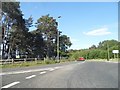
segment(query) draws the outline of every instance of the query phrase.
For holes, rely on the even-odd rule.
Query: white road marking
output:
[[[63,67],[54,67],[54,69],[58,69]]]
[[[9,72],[0,73],[0,75],[4,75],[15,74],[25,73],[34,72],[40,71],[49,70],[51,68],[44,68],[42,69],[38,69],[28,70],[22,71],[24,70],[19,71],[15,71]]]
[[[41,74],[45,74],[47,72],[45,71],[41,72],[39,73]]]
[[[26,79],[29,79],[35,77],[37,75],[33,75],[26,77]]]
[[[56,69],[52,69],[52,68],[48,71],[54,71]]]
[[[5,86],[1,87],[2,88],[8,88],[21,82],[19,82],[18,80],[18,82],[14,82]]]
[[[15,71],[9,72],[4,72],[0,73],[0,76],[5,75],[18,74],[27,73],[32,72],[36,72],[41,71],[50,70],[52,68],[44,68],[40,69],[36,69],[26,70]],[[61,68],[63,67],[52,67],[55,69]]]
[[[106,61],[104,62],[111,63],[118,63],[118,62]]]
[[[5,73],[0,73],[0,76],[5,75]]]
[[[86,62],[81,62],[77,64],[82,64]]]

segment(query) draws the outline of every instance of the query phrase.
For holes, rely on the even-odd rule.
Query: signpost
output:
[[[118,57],[119,50],[113,50],[112,52],[114,55],[114,60],[116,58],[115,55],[116,53],[117,55],[117,59]]]
[[[113,50],[112,53],[119,53],[119,50]]]

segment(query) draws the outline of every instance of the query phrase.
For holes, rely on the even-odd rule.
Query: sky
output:
[[[113,39],[118,40],[118,3],[116,2],[22,2],[20,3],[22,12],[24,14],[24,18],[26,18],[26,19],[32,15],[34,22],[34,24],[37,20],[39,18],[44,15],[50,14],[50,16],[56,19],[59,24],[58,27],[59,30],[62,31],[62,34],[65,35],[69,36],[72,43],[72,46],[68,49],[84,49],[88,48],[93,45],[93,44],[97,46],[99,42],[106,40],[110,40]],[[31,27],[30,30],[34,30],[35,28],[36,27]],[[61,16],[61,18],[58,18],[58,16]]]

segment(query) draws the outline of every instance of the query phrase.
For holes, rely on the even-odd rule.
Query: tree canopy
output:
[[[2,27],[4,31],[2,32],[6,32],[4,36],[3,34],[3,41],[6,41],[8,42],[6,43],[3,42],[2,57],[5,58],[15,58],[16,53],[17,51],[21,58],[29,57],[32,58],[34,57],[38,58],[42,58],[46,57],[51,58],[56,57],[57,50],[57,37],[58,35],[60,39],[60,43],[63,43],[58,47],[61,49],[59,49],[62,53],[61,52],[61,56],[63,56],[62,52],[63,53],[65,54],[66,50],[71,46],[70,38],[66,35],[60,35],[62,32],[61,33],[58,29],[58,23],[55,18],[49,15],[49,14],[41,16],[38,19],[35,24],[37,29],[35,30],[29,31],[29,27],[32,27],[33,25],[33,19],[31,15],[28,19],[23,18],[24,14],[23,16],[21,9],[20,11],[20,2],[3,2],[2,5],[2,10],[3,8],[2,15]],[[6,39],[5,37],[6,34]],[[59,32],[59,36],[58,33]],[[6,47],[7,45],[7,49]],[[63,49],[64,47],[64,51]],[[5,56],[6,55],[8,56]]]

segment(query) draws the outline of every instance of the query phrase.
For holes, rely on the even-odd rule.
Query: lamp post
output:
[[[60,62],[59,57],[59,29],[57,32],[57,58],[58,62]],[[58,16],[58,18],[61,18],[61,16]]]
[[[107,54],[108,58],[107,61],[109,61],[109,49],[108,40],[107,43],[107,50],[108,56]]]

